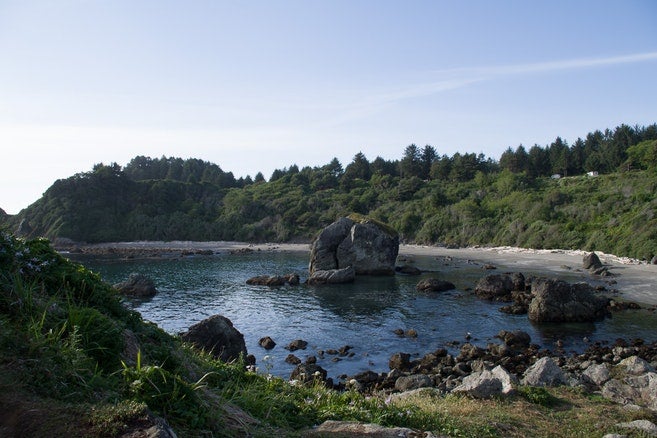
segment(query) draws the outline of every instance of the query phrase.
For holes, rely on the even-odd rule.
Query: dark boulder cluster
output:
[[[347,378],[338,386],[366,392],[382,391],[396,393],[428,388],[439,393],[461,393],[477,398],[499,397],[512,394],[519,384],[527,386],[552,386],[569,385],[590,392],[596,392],[615,402],[657,410],[657,342],[646,346],[639,340],[632,347],[620,340],[613,346],[592,345],[586,352],[568,357],[557,355],[531,344],[528,333],[517,331],[502,331],[497,335],[503,342],[482,348],[468,343],[463,345],[456,356],[441,348],[418,359],[412,360],[409,353],[395,353],[389,360],[390,372],[378,373],[366,371]]]
[[[607,307],[609,303],[609,299],[597,296],[594,288],[588,284],[582,283],[570,284],[564,281],[543,278],[535,280],[532,284],[532,299],[528,308],[528,316],[531,321],[538,322],[589,322],[603,319],[608,313]]]
[[[287,285],[295,286],[300,284],[300,278],[298,274],[293,273],[285,275],[275,275],[271,276],[267,275],[263,275],[250,278],[245,282],[249,285],[259,285],[264,286],[275,287]]]
[[[513,303],[502,307],[501,311],[512,314],[528,314],[529,319],[535,322],[590,322],[603,319],[608,313],[609,299],[601,296],[595,288],[585,283],[570,284],[561,280],[542,278],[534,278],[528,281],[522,273],[490,274],[480,280],[475,287],[475,294],[483,299]]]

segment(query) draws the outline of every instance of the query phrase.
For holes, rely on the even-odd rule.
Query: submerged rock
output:
[[[454,284],[448,281],[436,279],[437,278],[427,278],[429,279],[424,279],[417,283],[416,288],[418,291],[431,292],[441,292],[455,289],[456,287]]]

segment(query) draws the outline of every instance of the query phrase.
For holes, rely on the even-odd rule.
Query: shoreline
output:
[[[561,269],[572,270],[581,269],[583,256],[589,252],[581,250],[543,250],[512,247],[482,247],[450,248],[437,246],[402,244],[399,249],[399,256],[445,257],[494,265],[502,270],[521,272],[525,269],[552,271]],[[133,242],[112,242],[106,243],[61,245],[57,249],[62,252],[71,254],[118,255],[129,258],[196,255],[206,255],[226,253],[245,253],[262,251],[273,252],[310,253],[310,243],[253,243],[226,241],[135,241]],[[657,265],[625,257],[596,252],[601,261],[614,276],[610,277],[597,277],[595,280],[608,279],[615,281],[613,287],[619,290],[624,300],[652,306],[657,305]]]

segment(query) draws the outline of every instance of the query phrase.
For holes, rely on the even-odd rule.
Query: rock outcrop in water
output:
[[[356,275],[393,275],[395,271],[395,263],[399,248],[399,238],[396,232],[380,222],[358,215],[352,215],[338,220],[321,231],[311,246],[311,251],[309,268],[311,281],[316,272],[331,271],[352,267]]]
[[[533,297],[528,310],[529,320],[536,322],[589,322],[602,319],[608,314],[607,307],[609,300],[596,295],[593,286],[583,283],[570,284],[561,280],[538,278],[532,284],[532,293]]]
[[[193,343],[197,348],[203,349],[225,362],[229,362],[239,359],[241,355],[246,358],[247,351],[243,335],[235,328],[230,320],[220,315],[214,315],[190,327],[187,332],[181,334],[182,341]]]
[[[142,274],[136,273],[131,273],[126,281],[114,285],[114,287],[121,294],[139,298],[152,297],[158,293],[152,279]]]

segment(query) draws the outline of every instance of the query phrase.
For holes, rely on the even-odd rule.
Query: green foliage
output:
[[[141,352],[139,352],[137,358],[136,365],[132,367],[123,362],[123,376],[128,396],[140,402],[146,403],[155,412],[171,419],[175,422],[194,428],[206,426],[207,414],[206,407],[196,392],[202,387],[202,380],[195,383],[189,383],[180,376],[156,365],[142,365]]]
[[[68,312],[68,322],[67,326],[73,328],[79,337],[81,347],[90,358],[94,359],[103,370],[111,372],[115,370],[124,347],[123,331],[121,326],[115,321],[94,308],[86,307],[71,307]]]
[[[57,181],[38,201],[17,216],[0,219],[33,235],[89,242],[129,240],[232,240],[256,242],[273,241],[310,241],[319,230],[340,217],[358,212],[392,226],[404,242],[457,245],[508,245],[529,247],[597,250],[642,259],[657,254],[654,172],[657,168],[657,124],[639,128],[622,125],[613,130],[595,131],[570,145],[559,137],[546,146],[508,148],[497,163],[481,154],[468,153],[440,156],[429,144],[422,149],[413,144],[406,147],[401,160],[388,161],[380,157],[371,162],[360,152],[344,170],[337,158],[324,166],[300,168],[296,165],[275,171],[268,183],[260,174],[255,183],[240,182],[214,164],[192,159],[135,157],[123,170],[117,165],[97,165],[92,171]],[[79,289],[89,304],[98,305],[106,301],[106,311],[120,312],[115,300],[105,301],[109,293],[86,273],[65,266],[58,275],[65,281],[96,285]],[[26,269],[46,268],[33,266],[26,255],[23,262]],[[583,176],[589,170],[601,173],[596,179]],[[560,173],[564,178],[551,180],[552,173]],[[55,253],[52,263],[59,264]]]
[[[524,398],[531,403],[539,405],[545,407],[552,407],[558,404],[560,400],[552,395],[546,388],[541,387],[525,386],[521,386],[518,390],[519,394]]]

